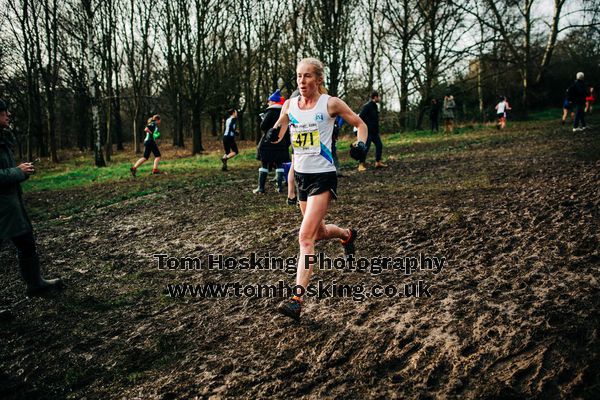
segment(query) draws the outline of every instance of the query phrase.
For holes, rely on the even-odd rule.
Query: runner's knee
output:
[[[314,234],[301,229],[299,233],[299,244],[301,248],[304,247],[309,247],[314,246],[315,243],[317,239]]]

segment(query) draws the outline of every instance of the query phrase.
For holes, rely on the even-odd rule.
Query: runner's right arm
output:
[[[275,123],[272,129],[280,128],[278,137],[277,141],[272,142],[275,143],[279,143],[287,132],[289,121],[288,113],[289,107],[289,99],[285,101],[285,102],[282,108],[281,113],[278,119]]]

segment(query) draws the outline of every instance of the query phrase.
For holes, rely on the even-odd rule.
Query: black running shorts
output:
[[[331,191],[333,200],[337,199],[337,175],[335,171],[320,173],[304,173],[294,172],[294,175],[298,191],[298,201],[306,201],[309,196],[318,195],[327,191]]]
[[[236,154],[239,153],[237,145],[233,136],[225,136],[223,139],[224,148],[225,150],[225,154],[229,154],[232,151],[236,153]]]
[[[149,140],[144,143],[145,148],[143,158],[148,159],[151,152],[155,157],[159,157],[162,155],[161,154],[155,141],[151,140]]]

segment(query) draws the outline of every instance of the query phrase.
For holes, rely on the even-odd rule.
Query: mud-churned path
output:
[[[452,136],[445,140],[387,146],[389,168],[357,174],[344,153],[345,176],[339,179],[339,199],[328,214],[328,222],[358,228],[357,255],[368,260],[384,257],[400,260],[423,256],[445,261],[440,269],[342,271],[317,269],[313,281],[371,290],[377,285],[399,289],[403,296],[307,298],[300,324],[274,313],[279,298],[243,296],[236,298],[170,297],[167,284],[222,284],[238,282],[242,286],[294,281],[286,270],[236,269],[160,270],[154,253],[207,260],[209,253],[239,259],[253,254],[283,257],[296,256],[300,211],[285,204],[285,196],[270,191],[264,196],[252,195],[257,169],[237,169],[232,161],[228,174],[201,182],[195,175],[146,177],[134,184],[163,189],[93,207],[85,207],[90,198],[115,198],[133,183],[128,179],[91,188],[26,194],[47,276],[63,275],[69,288],[63,293],[47,299],[25,299],[12,247],[4,245],[0,251],[1,268],[0,306],[12,307],[16,320],[0,324],[0,398],[146,399],[199,398],[400,398],[430,399],[465,398],[597,398],[600,387],[600,129],[574,135],[549,123],[522,124],[500,133],[491,129]],[[318,250],[333,258],[343,255],[339,243],[318,244]]]

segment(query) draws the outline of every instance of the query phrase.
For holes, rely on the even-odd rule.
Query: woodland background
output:
[[[163,115],[162,136],[176,147],[186,147],[193,155],[204,151],[203,142],[220,134],[226,109],[239,108],[241,139],[258,139],[259,116],[270,93],[279,86],[287,98],[295,86],[295,65],[302,57],[315,56],[326,64],[326,85],[330,94],[340,96],[358,112],[372,88],[381,92],[382,131],[393,132],[426,127],[430,100],[451,92],[457,100],[457,119],[464,121],[485,121],[493,117],[498,95],[506,95],[513,108],[513,117],[525,120],[532,111],[560,107],[566,90],[579,70],[585,72],[587,84],[594,84],[600,69],[600,0],[532,0],[499,2],[491,0],[310,0],[304,1],[210,0],[1,0],[0,39],[0,96],[9,102],[21,157],[50,157],[53,162],[60,162],[60,150],[77,148],[83,152],[94,150],[95,165],[103,167],[115,151],[140,151],[144,122],[153,112]]]

